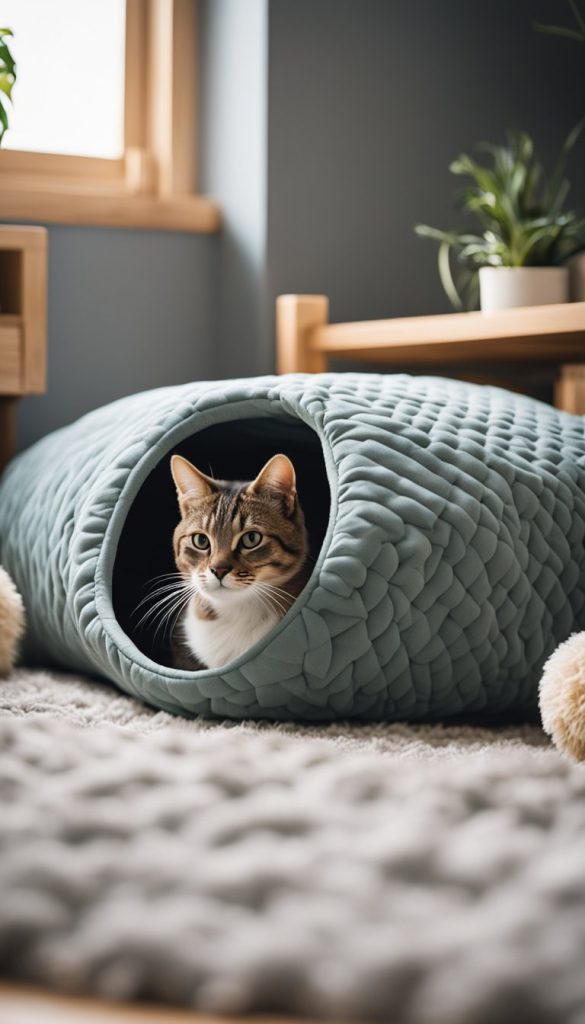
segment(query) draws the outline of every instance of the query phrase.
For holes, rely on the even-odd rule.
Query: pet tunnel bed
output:
[[[43,439],[11,463],[0,485],[0,558],[23,594],[29,617],[25,657],[107,678],[152,705],[180,714],[291,719],[417,719],[483,712],[525,712],[534,707],[541,666],[558,643],[585,625],[585,440],[583,419],[507,391],[436,378],[365,374],[327,374],[264,378],[164,388],[122,399]],[[168,457],[176,451],[219,478],[251,479],[276,451],[286,452],[295,464],[315,562],[308,584],[280,624],[243,656],[219,670],[187,672],[172,668],[165,639],[136,625],[135,609],[156,574],[174,569],[171,536],[179,517]]]

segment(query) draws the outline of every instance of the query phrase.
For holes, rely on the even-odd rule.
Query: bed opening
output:
[[[330,505],[330,494],[321,443],[315,431],[297,418],[281,415],[222,422],[199,431],[177,445],[164,456],[145,480],[128,513],[120,536],[114,565],[112,589],[114,611],[119,625],[142,652],[159,665],[172,665],[169,628],[157,628],[158,620],[151,618],[140,626],[141,617],[154,603],[155,598],[147,599],[157,585],[157,578],[175,571],[171,537],[179,518],[176,494],[169,467],[170,456],[175,453],[185,457],[203,471],[219,479],[249,480],[255,477],[267,460],[280,451],[293,461],[297,477],[297,487],[309,534],[311,559],[317,559],[327,528]]]

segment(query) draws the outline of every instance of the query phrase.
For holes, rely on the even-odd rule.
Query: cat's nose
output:
[[[221,581],[231,570],[231,566],[219,565],[214,567],[210,565],[210,571]]]

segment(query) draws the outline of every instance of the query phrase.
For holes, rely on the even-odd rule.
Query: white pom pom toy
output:
[[[0,565],[0,676],[7,676],[12,669],[15,661],[18,644],[24,630],[25,615],[22,599],[8,573]]]
[[[540,706],[543,728],[551,737],[559,749],[575,761],[585,761],[585,631],[574,635],[560,645],[545,664],[540,686]]]

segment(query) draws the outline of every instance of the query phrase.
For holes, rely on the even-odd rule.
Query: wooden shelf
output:
[[[527,358],[552,362],[585,358],[585,302],[533,307],[486,313],[479,312],[325,325],[315,329],[310,338],[310,348],[329,357],[393,362],[404,361],[410,364],[431,361],[435,363],[467,362],[520,361]]]
[[[21,394],[23,385],[22,374],[23,323],[22,318],[17,316],[0,314],[0,378],[3,396],[16,396]]]
[[[0,225],[0,354],[5,345],[10,348],[15,330],[20,332],[20,374],[16,389],[11,374],[7,377],[0,371],[0,395],[43,393],[46,386],[47,261],[47,232],[45,228],[5,226]]]
[[[15,440],[15,417],[16,399],[24,395],[44,393],[46,385],[47,270],[47,230],[41,227],[0,226],[0,470],[13,452]]]

